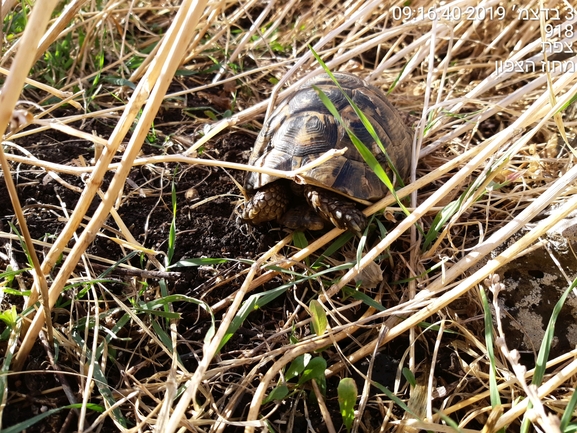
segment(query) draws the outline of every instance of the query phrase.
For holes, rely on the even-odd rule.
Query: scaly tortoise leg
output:
[[[345,230],[350,230],[361,235],[367,225],[367,219],[363,213],[357,209],[353,202],[340,195],[324,189],[308,185],[304,189],[304,193],[308,203],[315,211],[325,219],[332,222],[338,228]]]
[[[285,185],[280,182],[274,182],[265,186],[256,192],[256,194],[247,201],[244,206],[241,213],[241,218],[246,221],[256,225],[269,221],[278,220],[285,214],[289,204],[289,193]]]
[[[300,205],[290,209],[279,219],[279,223],[284,226],[296,230],[302,230],[306,229],[314,231],[323,229],[327,220],[323,219],[323,218],[307,205]]]

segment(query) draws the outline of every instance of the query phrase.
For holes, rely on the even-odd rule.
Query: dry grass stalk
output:
[[[19,223],[23,238],[27,248],[29,257],[33,264],[36,289],[41,291],[44,309],[48,312],[45,317],[49,342],[53,340],[53,332],[50,314],[48,287],[45,275],[42,270],[20,204],[12,176],[11,169],[5,157],[3,149],[0,145],[0,160],[7,188],[9,192],[11,201]],[[0,97],[0,134],[4,134],[13,116],[13,112],[28,72],[32,68],[34,51],[19,50],[14,59],[12,70],[4,84],[2,93]],[[22,45],[35,47],[47,25],[51,11],[55,8],[57,2],[53,1],[46,4],[46,8],[35,7],[30,17],[30,23],[21,39]],[[30,305],[35,302],[32,295]]]
[[[455,271],[451,268],[444,278],[440,277],[428,287],[430,291],[422,291],[415,297],[414,301],[407,302],[406,306],[412,311],[417,311],[400,324],[392,323],[386,323],[391,328],[382,342],[384,344],[392,340],[440,310],[461,296],[502,266],[510,261],[551,228],[573,211],[577,203],[577,198],[573,197],[558,212],[541,222],[526,235],[494,259],[488,261],[488,263],[472,275],[466,278],[458,285],[439,297],[424,305],[422,301],[446,288],[453,276],[463,273]],[[374,350],[375,343],[365,346],[349,358],[352,362],[362,358]],[[471,259],[462,259],[470,266],[478,261],[478,253],[471,253]],[[492,246],[492,252],[497,245],[489,240],[486,244]],[[568,178],[573,183],[576,174],[571,174]],[[329,374],[339,369],[339,364],[336,364]],[[577,173],[577,168],[573,171]]]
[[[453,1],[435,8],[423,1],[412,2],[410,10],[376,0],[323,3],[294,1],[280,2],[186,2],[178,8],[140,7],[109,2],[70,25],[85,2],[73,1],[34,45],[21,39],[6,50],[1,63],[17,65],[13,55],[28,46],[41,47],[27,58],[28,62],[79,29],[86,31],[81,54],[65,77],[66,87],[44,86],[22,72],[7,77],[22,83],[13,90],[4,86],[1,98],[15,98],[0,107],[0,131],[4,114],[11,113],[24,81],[77,107],[85,88],[72,90],[76,79],[72,71],[82,71],[84,85],[104,71],[119,71],[137,86],[128,104],[106,102],[98,111],[46,120],[66,104],[57,102],[35,118],[33,127],[10,135],[17,149],[18,140],[52,129],[105,147],[94,167],[68,166],[44,160],[25,149],[23,155],[7,155],[7,161],[46,171],[66,188],[75,189],[65,175],[90,176],[79,202],[59,236],[50,246],[39,275],[49,274],[62,252],[69,252],[45,299],[53,306],[79,261],[84,260],[84,275],[91,276],[90,262],[112,260],[85,255],[86,249],[111,213],[118,227],[116,242],[128,250],[146,251],[151,265],[165,272],[164,265],[154,258],[155,249],[143,247],[113,207],[120,195],[129,171],[137,166],[159,168],[163,180],[167,163],[246,170],[245,166],[225,161],[189,157],[228,131],[238,131],[285,96],[306,79],[321,72],[307,48],[310,43],[332,69],[354,70],[380,87],[397,86],[391,97],[403,112],[417,113],[414,155],[420,155],[424,165],[412,167],[412,182],[398,193],[403,197],[412,196],[411,213],[365,253],[358,264],[342,275],[335,273],[329,286],[323,276],[307,282],[325,304],[332,328],[322,337],[305,336],[311,321],[298,316],[298,307],[277,334],[264,335],[263,342],[276,345],[270,351],[259,348],[222,358],[216,349],[247,294],[278,276],[291,278],[267,267],[271,264],[301,272],[301,263],[332,243],[342,232],[334,229],[286,259],[278,257],[292,241],[290,234],[261,256],[250,269],[224,281],[242,278],[242,288],[211,306],[214,313],[224,316],[211,342],[190,350],[199,363],[191,377],[178,359],[176,345],[185,343],[174,320],[169,329],[172,348],[116,294],[108,293],[109,302],[141,328],[143,336],[172,364],[143,381],[128,373],[115,404],[95,421],[114,418],[113,407],[134,414],[138,428],[174,432],[180,427],[224,431],[228,426],[265,427],[266,406],[260,404],[275,382],[282,383],[282,371],[299,356],[330,346],[337,349],[326,372],[327,378],[357,367],[351,365],[402,339],[408,330],[410,344],[400,364],[416,368],[419,363],[413,347],[428,336],[416,326],[431,317],[445,329],[459,330],[459,351],[487,352],[483,342],[452,309],[452,304],[465,296],[475,299],[474,287],[529,247],[577,206],[571,188],[577,174],[573,160],[544,156],[530,150],[541,145],[543,136],[564,136],[576,123],[558,113],[577,91],[576,73],[549,69],[522,74],[497,68],[496,61],[547,62],[553,53],[544,48],[547,36],[543,14],[538,21],[517,19],[518,10],[498,2]],[[163,98],[171,101],[196,96],[234,83],[251,91],[239,97],[233,116],[216,122],[206,118],[195,119],[194,128],[205,133],[179,155],[137,155]],[[410,253],[395,252],[397,264],[413,279],[395,307],[379,312],[367,307],[362,316],[353,310],[364,304],[337,297],[365,267],[380,259],[399,240],[412,245]],[[466,427],[487,413],[486,431],[512,424],[525,412],[527,399],[502,413],[486,403],[486,392],[454,402],[449,395],[441,405],[444,412],[460,418],[462,431],[480,431]],[[432,366],[425,387],[429,402],[424,420],[407,420],[380,404],[365,381],[360,414],[378,407],[383,415],[383,426],[448,432],[431,407],[437,369]],[[99,331],[84,348],[59,332],[55,338],[72,351],[84,352],[78,358],[79,372],[89,376],[82,382],[84,402],[92,399]],[[420,251],[421,236],[414,225],[429,226],[438,209],[473,187],[427,251]],[[542,400],[571,381],[576,372],[573,352],[549,362],[559,369],[535,393]],[[183,57],[188,71],[200,72],[214,65],[207,52],[218,62],[211,82],[198,74],[186,90],[166,92]],[[441,15],[460,9],[504,11],[503,19],[455,20],[416,16],[418,8]],[[122,113],[113,134],[103,139],[69,123],[112,116]],[[110,61],[98,69],[89,54],[104,27],[111,36]],[[40,310],[16,354],[15,368],[22,366],[44,320]],[[558,202],[562,207],[518,239],[510,240],[551,204]],[[470,234],[459,246],[454,232],[467,223],[487,230],[472,244]],[[93,301],[85,304],[97,329],[102,325],[97,291],[91,284]],[[487,380],[485,355],[469,369],[482,390]],[[501,377],[497,386],[507,403],[512,392],[524,392],[512,381]],[[439,330],[427,357],[435,362],[448,337]],[[102,203],[83,230],[83,217],[96,194],[103,196]],[[136,45],[125,37],[136,27],[146,29],[146,38]],[[130,69],[125,63],[158,42],[138,67]],[[133,123],[135,128],[120,162],[112,162]],[[369,216],[395,203],[387,197],[364,211]],[[509,246],[475,271],[471,268],[509,240]],[[220,377],[237,369],[246,374],[234,384]],[[105,195],[100,189],[101,182],[112,169],[116,174]],[[251,406],[242,413],[241,403],[245,393],[253,392]],[[441,272],[426,276],[434,262],[448,266]],[[64,248],[80,227],[83,231],[71,250]],[[413,20],[393,19],[401,11],[414,14]],[[78,428],[86,428],[88,420],[84,406]],[[164,26],[164,38],[149,30],[155,25]],[[188,388],[175,406],[176,391],[186,384]],[[287,341],[291,328],[300,336],[297,343]],[[235,60],[251,65],[245,70],[234,69]],[[355,428],[367,432],[368,427],[360,417]],[[501,358],[497,360],[500,372],[508,368]],[[15,6],[4,4],[4,17]],[[563,166],[547,172],[553,162]],[[322,414],[330,425],[331,411]],[[489,191],[499,182],[503,190]],[[125,409],[136,401],[138,409]],[[345,348],[344,339],[354,342]],[[14,235],[1,233],[6,240]]]
[[[135,133],[123,157],[123,163],[117,173],[103,203],[75,245],[51,286],[49,296],[49,304],[54,305],[79,257],[93,240],[108,214],[125,180],[133,161],[138,153],[163,97],[174,73],[182,58],[182,53],[194,34],[182,30],[196,26],[205,5],[186,3],[181,6],[181,13],[176,16],[170,31],[166,36],[163,47],[137,89],[126,109],[101,158],[97,163],[97,167],[80,201],[67,225],[49,253],[43,265],[43,271],[47,272],[53,267],[56,258],[70,238],[71,232],[78,224],[78,219],[85,214],[108,166],[121,141],[126,134],[139,109],[150,96],[150,101],[146,104],[142,116],[137,125]],[[24,339],[15,361],[15,368],[21,368],[42,325],[42,314],[36,316]]]

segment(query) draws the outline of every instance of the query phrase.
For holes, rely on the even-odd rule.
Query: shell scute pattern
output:
[[[338,136],[338,126],[333,119],[324,119],[317,115],[312,114],[305,116],[290,117],[283,125],[281,125],[273,139],[274,149],[296,157],[303,157],[308,155],[324,153],[332,147],[329,143],[334,142]]]
[[[289,113],[293,116],[300,113],[315,113],[330,114],[330,112],[319,97],[314,89],[311,86],[310,88],[301,90],[289,103]],[[339,89],[331,81],[332,87],[318,85],[313,83],[315,86],[320,88],[327,97],[333,104],[338,111],[342,110],[349,105],[348,101]],[[349,97],[352,97],[352,91],[343,88]]]
[[[350,129],[374,155],[392,180],[392,174],[386,157],[340,90],[326,74],[307,81],[276,108],[259,135],[249,162],[255,166],[288,171],[297,169],[311,162],[329,150],[348,148],[344,155],[336,157],[302,174],[317,189],[305,188],[305,195],[309,203],[325,220],[329,220],[339,227],[347,225],[340,218],[355,211],[354,205],[344,204],[337,198],[326,199],[326,194],[317,187],[328,189],[352,199],[374,201],[384,197],[388,192],[387,188],[365,162],[351,141],[346,129]],[[352,74],[334,73],[335,77],[343,89],[368,119],[400,175],[405,177],[410,167],[412,142],[412,135],[398,112],[380,90]],[[249,194],[254,194],[265,188],[274,189],[276,196],[281,188],[287,189],[285,184],[273,185],[279,178],[266,174],[248,172],[244,183]],[[266,208],[266,192],[259,195],[258,206],[250,199],[242,216],[246,221],[261,220],[254,216],[260,208]],[[320,88],[336,107],[346,128],[339,124],[320,99],[313,86]],[[363,224],[359,222],[363,214],[354,218],[360,224],[352,223],[355,232]],[[276,213],[278,220],[291,204],[287,205]]]

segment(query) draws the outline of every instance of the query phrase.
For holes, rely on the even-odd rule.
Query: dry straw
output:
[[[220,284],[237,284],[230,295],[207,306],[217,319],[215,331],[203,342],[184,339],[181,324],[173,320],[162,338],[129,304],[102,285],[111,306],[126,315],[143,336],[134,350],[155,369],[148,379],[137,379],[130,366],[99,418],[90,417],[86,403],[78,413],[78,431],[91,431],[108,417],[123,431],[155,429],[166,433],[180,430],[222,432],[235,425],[248,432],[272,426],[276,431],[291,431],[299,405],[310,410],[302,389],[296,389],[286,406],[263,402],[298,356],[320,353],[330,361],[325,376],[350,376],[362,360],[390,347],[405,348],[392,390],[418,404],[419,420],[400,413],[399,405],[364,382],[354,431],[450,431],[435,407],[458,422],[462,431],[494,431],[519,424],[529,410],[524,387],[512,378],[516,361],[498,352],[493,360],[498,366],[497,387],[503,406],[490,406],[487,344],[475,317],[482,317],[477,287],[574,213],[577,170],[569,143],[576,124],[568,106],[577,92],[577,61],[572,51],[559,54],[555,49],[572,45],[577,37],[577,16],[566,3],[558,5],[559,21],[541,1],[521,7],[496,1],[452,1],[440,7],[417,1],[406,5],[378,0],[257,2],[185,0],[181,5],[104,3],[101,9],[74,0],[51,21],[54,2],[33,6],[25,29],[3,53],[1,73],[7,76],[0,98],[0,132],[7,129],[25,84],[62,99],[56,105],[37,95],[41,107],[25,130],[14,124],[0,156],[8,191],[35,270],[28,305],[41,301],[33,318],[27,318],[10,370],[22,370],[42,328],[74,359],[82,404],[98,399],[95,378],[109,367],[106,356],[96,357],[103,338],[100,310],[104,309],[94,284],[89,284],[92,300],[84,305],[95,325],[81,343],[52,326],[50,313],[66,285],[81,278],[74,269],[82,262],[85,275],[94,275],[91,266],[97,262],[110,264],[120,259],[86,254],[96,236],[108,236],[105,222],[110,215],[117,224],[116,241],[124,250],[146,253],[154,271],[170,277],[155,249],[142,245],[114,207],[123,200],[127,176],[136,167],[145,167],[169,185],[167,163],[199,169],[248,170],[244,164],[205,158],[197,153],[227,134],[243,134],[306,79],[321,72],[308,47],[312,46],[331,69],[354,72],[386,90],[414,129],[412,180],[397,193],[411,199],[411,213],[363,251],[360,261],[347,271],[313,278],[287,293],[296,309],[282,317],[287,321],[266,329],[256,345],[224,356],[218,346],[249,295],[272,281],[295,281],[281,269],[305,274],[307,264],[343,233],[335,228],[295,252],[291,233],[236,275],[235,267]],[[142,145],[163,104],[237,84],[250,91],[239,95],[233,115],[222,119],[197,118],[177,133],[191,139],[174,154],[144,154]],[[63,186],[80,192],[80,199],[53,243],[36,241],[27,233],[24,214],[12,179],[20,168],[48,174]],[[58,163],[46,160],[21,144],[50,130],[93,143],[102,150],[94,165]],[[408,279],[403,294],[381,284],[375,300],[398,299],[385,311],[341,295],[366,267],[379,262],[392,250],[388,273]],[[573,351],[548,361],[549,373],[535,392],[545,408],[566,407],[577,369]],[[78,56],[57,87],[28,72],[49,50],[69,36],[78,46]],[[84,97],[98,98],[101,87],[87,88],[104,71],[122,71],[116,94],[91,113],[69,115],[63,106],[86,107]],[[432,398],[442,391],[436,375],[436,361],[453,343],[463,377],[455,381],[454,394]],[[463,199],[425,251],[419,226],[427,230],[438,211],[461,195]],[[330,328],[321,336],[311,335],[307,307],[313,289],[329,318]],[[333,395],[324,396],[314,384],[323,423],[329,429],[342,423],[331,407]],[[410,392],[399,378],[404,365],[425,375],[424,395]],[[116,118],[116,128],[105,138],[82,128],[83,121]],[[97,65],[89,52],[105,38],[109,35],[107,64]],[[195,370],[189,372],[174,348],[190,344]],[[194,73],[183,91],[171,88],[177,70]],[[465,299],[473,307],[470,322],[455,312],[457,301]],[[388,196],[364,210],[371,216],[394,204]],[[427,320],[442,329],[432,339],[418,327]],[[559,431],[542,416],[532,419],[545,431]],[[432,343],[421,365],[414,348]],[[455,239],[471,225],[480,228],[476,236],[467,231],[459,245]],[[302,170],[289,173],[270,173],[301,181]],[[86,222],[89,206],[98,195],[101,203]],[[34,253],[34,246],[47,248],[42,265]],[[6,3],[1,10],[9,18],[18,5]],[[133,429],[123,425],[119,413],[136,421]],[[68,176],[84,179],[84,189],[72,185]],[[6,243],[18,239],[14,234],[1,232]],[[537,11],[536,19],[524,19],[523,11]],[[35,112],[36,105],[20,103],[18,108]],[[466,377],[475,383],[460,395]],[[140,346],[159,352],[149,359]],[[542,213],[554,204],[557,210],[545,218]],[[129,86],[134,86],[126,103],[121,102]],[[378,413],[378,427],[367,424]],[[103,190],[103,180],[112,172],[110,183]],[[395,245],[407,245],[407,251],[397,252]],[[447,342],[449,330],[460,336]],[[127,65],[137,57],[141,61],[137,67]],[[54,269],[63,252],[66,260]],[[139,271],[123,263],[122,270]],[[474,353],[475,363],[464,361]],[[137,42],[127,37],[139,33]]]

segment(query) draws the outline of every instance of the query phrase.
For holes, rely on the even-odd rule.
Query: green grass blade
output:
[[[32,268],[24,268],[16,270],[14,270],[9,266],[8,265],[6,269],[4,272],[0,273],[0,278],[2,278],[8,280],[13,280],[15,276],[22,274],[28,271],[32,270]]]
[[[302,231],[296,229],[293,233],[292,240],[294,245],[299,249],[305,249],[308,245],[308,241],[305,235]],[[310,266],[310,258],[306,257],[304,262],[306,266]]]
[[[172,342],[170,336],[162,327],[156,320],[152,320],[152,323],[151,323],[155,333],[158,337],[162,343],[168,350],[173,351]]]
[[[274,270],[299,277],[294,281],[282,285],[274,289],[261,293],[251,295],[243,304],[237,313],[219,346],[217,351],[220,351],[225,344],[234,334],[246,319],[251,312],[262,307],[282,295],[291,287],[295,285],[311,279],[315,279],[325,274],[341,270],[349,269],[352,265],[348,263],[318,272],[312,275],[303,277],[301,274],[281,268],[277,266],[268,266],[267,269]]]
[[[496,365],[494,347],[493,322],[489,302],[485,292],[482,288],[480,290],[482,302],[484,310],[485,334],[485,341],[487,349],[487,353],[490,363],[489,377],[490,395],[490,399],[492,407],[495,408],[501,405],[500,396],[497,384],[496,375]]]
[[[390,191],[394,193],[394,188],[390,180],[385,171],[371,151],[361,141],[344,123],[339,113],[333,103],[319,87],[313,85],[312,87],[317,93],[322,102],[333,116],[346,130],[352,142],[371,169],[387,187]]]
[[[74,405],[69,405],[58,408],[52,409],[10,427],[1,430],[0,433],[18,433],[26,430],[30,428],[35,424],[44,419],[51,416],[56,413],[62,410],[69,409],[78,409],[83,406],[80,404],[72,404]],[[99,412],[103,412],[103,408],[101,406],[93,404],[89,404],[85,406],[91,410]]]
[[[418,420],[422,422],[419,416],[412,411],[404,402],[391,391],[386,387],[374,381],[371,381],[372,386],[373,385],[383,392],[391,400],[404,411],[408,413],[413,417]]]
[[[437,238],[439,233],[450,218],[455,215],[462,204],[465,198],[463,193],[458,200],[453,201],[445,206],[435,217],[427,233],[424,238],[422,247],[422,251],[426,251],[432,244]]]
[[[531,382],[537,386],[541,385],[545,373],[547,360],[548,360],[550,351],[554,337],[555,325],[561,310],[568,296],[577,286],[577,279],[575,279],[562,295],[556,304],[550,318],[541,344],[536,362],[535,371]]]
[[[308,242],[302,231],[296,230],[293,233],[293,243],[297,248],[302,249],[306,248],[308,246]]]
[[[577,404],[577,392],[574,390],[570,400],[565,410],[561,419],[560,425],[560,429],[562,432],[575,431],[577,428],[577,424],[572,424],[573,430],[569,430],[570,426],[570,422],[573,417],[574,411]]]
[[[220,258],[195,258],[193,259],[185,259],[181,260],[170,266],[167,269],[178,267],[193,267],[213,265],[218,264],[222,264],[230,262],[235,260]]]
[[[457,423],[452,419],[440,411],[436,411],[436,412],[443,421],[450,427],[451,427],[454,432],[459,433],[463,432],[463,430],[459,428],[458,423]]]
[[[6,405],[9,390],[8,385],[9,373],[13,356],[17,350],[20,334],[20,324],[21,322],[14,305],[12,308],[2,313],[4,321],[10,331],[8,342],[4,350],[4,355],[0,372],[0,420],[5,419],[3,416],[3,411]]]
[[[345,245],[354,237],[353,233],[349,231],[345,232],[332,242],[320,256],[311,266],[314,270],[321,265],[324,260],[328,257],[333,257],[333,255]]]
[[[405,378],[410,385],[411,387],[415,387],[417,384],[416,378],[415,377],[413,373],[409,368],[405,367],[402,369],[402,373]]]
[[[251,312],[255,310],[258,298],[253,295],[248,298],[243,304],[231,322],[228,329],[220,343],[218,347],[217,354],[222,348],[234,334],[246,319]]]
[[[104,401],[107,403],[107,407],[111,407],[117,404],[107,380],[106,376],[101,370],[99,361],[101,357],[104,347],[102,342],[97,350],[93,367],[93,378],[99,392]],[[79,347],[85,347],[87,361],[92,359],[92,352],[88,347],[79,333],[75,331],[70,335]],[[110,412],[112,415],[115,421],[125,428],[128,428],[128,422],[118,406]],[[125,315],[114,328],[117,328],[114,334],[129,321],[130,317]],[[105,338],[107,345],[113,337],[109,333]],[[122,321],[124,317],[127,320]],[[118,325],[122,322],[121,326]]]
[[[355,289],[344,287],[343,291],[345,295],[361,301],[365,304],[376,309],[378,311],[384,311],[387,309],[383,305],[379,303],[365,293]]]
[[[397,195],[395,190],[388,176],[373,154],[343,122],[340,115],[328,97],[316,86],[312,86],[319,96],[321,100],[330,112],[345,129],[351,140],[365,161],[378,177],[387,187],[403,211],[408,216],[410,214]],[[377,144],[385,156],[391,169],[395,174],[401,184],[402,180],[379,137],[368,119],[342,88],[334,76],[312,47],[308,46],[312,54],[332,80],[338,87],[353,109],[373,139]]]
[[[98,281],[104,278],[111,273],[121,264],[127,262],[139,254],[139,252],[133,251],[128,254],[117,261],[112,265],[100,274],[97,278],[97,280],[92,280],[80,282],[75,284],[80,285],[91,284],[92,281]],[[74,284],[66,286],[69,287],[74,287]],[[108,280],[111,281],[113,280]]]
[[[549,357],[550,349],[554,338],[555,324],[559,314],[568,296],[577,285],[577,279],[575,279],[562,295],[556,304],[549,320],[538,354],[535,367],[535,371],[532,380],[532,384],[539,386],[541,385],[546,369],[546,364]],[[526,413],[520,431],[524,433],[530,431],[530,426],[531,422]],[[529,409],[533,406],[529,403]]]
[[[171,197],[172,203],[172,220],[170,225],[169,234],[168,246],[167,251],[167,261],[166,266],[169,266],[172,261],[174,255],[176,244],[176,223],[177,207],[177,203],[176,188],[174,180],[172,183]]]

